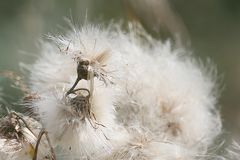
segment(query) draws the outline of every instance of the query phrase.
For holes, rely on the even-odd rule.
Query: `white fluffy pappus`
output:
[[[149,142],[147,146],[140,153],[154,159],[180,159],[176,156],[172,158],[173,152],[187,158],[205,154],[209,146],[221,130],[221,121],[216,107],[217,103],[217,77],[214,69],[210,67],[204,67],[191,56],[187,51],[180,49],[173,49],[170,42],[163,43],[152,39],[141,30],[138,30],[143,40],[133,31],[126,33],[117,27],[110,26],[106,29],[87,25],[78,30],[74,28],[72,32],[67,33],[66,36],[50,37],[58,46],[43,41],[41,57],[31,67],[31,75],[30,79],[33,91],[37,92],[41,98],[34,105],[54,144],[64,149],[68,158],[85,157],[92,159],[109,157],[114,160],[115,154],[118,159],[129,159],[136,149],[129,150],[132,138],[128,139],[128,134],[134,138],[135,132],[126,132],[121,123],[129,130],[132,126],[139,126],[151,131],[154,135],[155,139]],[[91,100],[91,112],[95,115],[98,125],[96,129],[89,120],[82,121],[72,115],[72,106],[66,103],[66,94],[76,80],[79,59],[95,60],[100,59],[98,55],[105,52],[109,54],[107,60],[102,64],[93,62],[93,69],[100,69],[94,80],[94,90]],[[81,80],[75,88],[86,88],[92,90],[87,81]],[[127,151],[127,157],[121,157],[119,153]],[[135,159],[140,158],[135,155]]]
[[[132,125],[135,123],[139,123],[157,134],[164,134],[166,140],[181,143],[189,147],[205,152],[214,139],[221,131],[221,122],[219,114],[217,110],[217,86],[218,88],[216,70],[210,63],[205,67],[194,59],[190,53],[181,49],[173,49],[169,42],[165,43],[149,40],[149,43],[142,43],[137,36],[126,35],[120,35],[122,43],[118,42],[119,49],[119,51],[125,57],[127,65],[126,70],[126,78],[121,79],[119,83],[125,93],[119,100],[119,104],[118,115],[120,120],[124,121],[125,125]]]
[[[94,93],[91,106],[91,110],[94,114],[96,119],[97,125],[94,121],[88,120],[83,120],[73,114],[71,106],[66,103],[63,92],[64,88],[56,89],[52,92],[41,94],[41,100],[35,103],[38,108],[42,122],[48,131],[53,144],[60,146],[65,151],[67,151],[64,156],[76,157],[83,156],[90,156],[95,157],[107,153],[111,152],[111,151],[115,145],[120,145],[122,139],[125,139],[125,135],[124,130],[121,126],[118,126],[114,120],[114,110],[112,102],[111,93],[105,86],[98,86],[98,88],[94,90]],[[84,86],[81,82],[80,86]]]
[[[80,42],[77,35],[71,34],[75,36],[65,40],[61,39],[59,45],[65,51],[60,51],[57,47],[51,44],[44,43],[42,53],[39,58],[31,68],[31,75],[30,79],[32,91],[39,93],[40,99],[34,102],[35,109],[39,113],[41,121],[46,129],[49,133],[50,138],[55,146],[60,146],[65,152],[58,157],[76,158],[85,157],[92,158],[100,157],[111,152],[116,146],[119,146],[127,140],[128,135],[124,128],[115,121],[115,109],[114,105],[115,99],[115,88],[111,85],[112,77],[105,76],[94,78],[93,91],[91,98],[91,113],[93,113],[92,117],[86,117],[83,119],[75,115],[72,110],[72,105],[68,104],[66,94],[67,92],[75,82],[77,75],[77,63],[78,59],[87,59],[91,60],[100,59],[102,62],[104,58],[101,53],[106,52],[111,55],[111,51],[106,43],[102,49],[94,45],[94,40],[92,41],[91,48],[86,45],[87,46],[81,46],[81,44],[86,42]],[[111,72],[115,66],[111,67],[112,59],[115,59],[110,55],[109,59],[104,66],[104,70],[100,73]],[[76,88],[85,88],[91,91],[91,82],[87,82],[86,80],[82,80],[77,84]],[[96,66],[101,64],[93,64]]]
[[[116,150],[110,155],[106,157],[104,157],[104,160],[157,160],[195,160],[196,153],[192,152],[185,147],[180,144],[173,142],[168,141],[164,141],[164,137],[158,136],[157,138],[156,135],[150,131],[142,128],[133,126],[137,128],[129,128],[129,133],[131,133],[132,137],[131,136],[131,141],[124,146]]]

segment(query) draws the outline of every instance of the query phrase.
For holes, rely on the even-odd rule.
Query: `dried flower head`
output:
[[[0,154],[1,158],[9,160],[32,160],[35,153],[35,145],[37,141],[37,135],[40,131],[41,130],[41,126],[38,122],[31,118],[15,112],[11,112],[6,116],[0,119]],[[41,159],[48,159],[50,160],[50,153],[46,148],[47,144],[43,141],[41,144],[38,154]]]

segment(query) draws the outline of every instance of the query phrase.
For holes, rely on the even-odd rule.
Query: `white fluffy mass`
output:
[[[80,158],[111,160],[124,159],[145,160],[192,160],[207,153],[208,147],[213,143],[214,139],[221,132],[221,123],[217,107],[218,90],[217,85],[217,77],[215,68],[209,63],[204,64],[198,61],[186,50],[173,47],[170,42],[163,42],[151,38],[140,28],[129,27],[129,31],[124,31],[117,26],[110,26],[105,29],[97,26],[86,25],[79,28],[75,28],[63,36],[50,36],[51,42],[42,42],[42,49],[38,59],[31,67],[31,74],[30,79],[32,91],[40,96],[39,100],[34,101],[34,107],[49,134],[54,146],[59,147],[63,150],[58,156],[64,159],[82,159]],[[96,76],[93,80],[82,80],[77,84],[76,88],[88,88],[91,92],[91,111],[95,117],[94,122],[86,119],[83,121],[72,114],[71,107],[66,101],[66,94],[77,78],[78,59],[86,59],[98,63],[97,58],[102,53],[107,53],[107,58],[102,65],[96,65],[92,70],[104,69],[103,79]]]

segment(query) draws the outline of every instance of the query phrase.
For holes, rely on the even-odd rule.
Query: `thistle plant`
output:
[[[111,25],[104,27],[85,25],[79,28],[75,27],[64,35],[48,36],[49,41],[42,41],[39,57],[33,64],[26,65],[30,72],[29,85],[30,92],[38,96],[29,101],[33,115],[37,115],[37,119],[47,134],[54,151],[50,152],[44,152],[45,157],[38,157],[38,159],[48,158],[54,160],[53,152],[56,154],[56,159],[79,160],[85,159],[92,160],[186,160],[219,159],[224,158],[207,152],[214,143],[215,139],[221,134],[222,124],[218,108],[219,86],[219,80],[216,68],[210,61],[205,63],[195,59],[191,52],[182,48],[175,48],[170,41],[164,42],[152,38],[139,26],[134,28],[129,24],[129,31],[123,31],[119,25]],[[36,145],[33,145],[33,150],[36,154]],[[42,151],[40,143],[40,156]],[[35,139],[34,144],[40,139]],[[17,159],[28,159],[25,157]]]

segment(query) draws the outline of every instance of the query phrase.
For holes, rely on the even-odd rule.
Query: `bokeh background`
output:
[[[153,37],[164,40],[171,38],[175,45],[185,47],[193,51],[194,55],[198,58],[204,59],[211,58],[218,68],[219,74],[224,76],[223,83],[224,89],[220,98],[219,103],[226,133],[230,135],[240,135],[240,52],[240,0],[124,0],[40,0],[0,0],[0,71],[7,70],[11,70],[20,73],[19,62],[31,63],[35,60],[38,53],[37,43],[40,38],[49,33],[57,34],[61,32],[61,28],[66,25],[64,17],[70,18],[77,24],[82,24],[86,19],[90,22],[96,24],[102,23],[106,24],[120,21],[124,22],[131,21],[136,21],[142,24]],[[14,106],[21,96],[21,92],[11,87],[8,79],[0,76],[0,86],[3,90],[4,95],[3,98],[10,102]],[[20,110],[16,105],[15,109]]]

